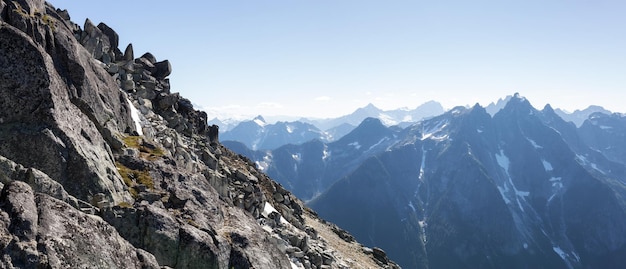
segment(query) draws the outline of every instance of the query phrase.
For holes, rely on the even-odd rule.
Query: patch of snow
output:
[[[328,151],[328,146],[326,145],[324,145],[323,154],[322,159],[324,160],[328,159],[331,155],[330,151]]]
[[[478,134],[479,133],[483,133],[484,131],[481,129],[477,129]]]
[[[416,212],[416,210],[411,200],[408,205],[412,210],[414,212]]]
[[[557,246],[553,246],[554,253],[555,251],[564,261],[568,262],[567,260],[568,254],[564,252],[561,248]]]
[[[398,123],[394,118],[386,114],[382,113],[380,113],[377,118],[386,126],[390,126],[397,125]]]
[[[614,127],[601,125],[597,127],[601,128],[599,129],[605,130],[614,129],[612,128]]]
[[[599,168],[598,168],[597,164],[590,162],[585,156],[578,154],[577,153],[576,158],[577,162],[582,165],[585,166],[590,166],[591,168],[596,170],[603,174],[608,174],[602,170]]]
[[[270,203],[266,202],[265,201],[264,208],[262,214],[263,216],[267,218],[272,212],[278,212]]]
[[[257,161],[255,162],[257,166],[261,171],[265,172],[269,167],[272,161],[272,157],[271,153],[269,153],[265,156],[264,156],[262,161]]]
[[[562,178],[560,177],[553,177],[549,180],[552,182],[559,181],[561,181]]]
[[[139,116],[139,113],[137,109],[133,104],[128,97],[126,98],[131,111],[131,117],[134,122],[137,133],[141,136],[143,136],[143,132]]]
[[[390,138],[384,137],[375,144],[371,146],[368,150],[368,151],[371,150],[385,141],[389,139]]]
[[[510,198],[509,200],[506,196],[507,191],[508,193],[508,189],[506,189],[506,185],[505,183],[505,188],[498,186],[497,187],[502,197],[506,204],[510,204],[511,203]]]
[[[423,144],[422,146],[422,153],[421,164],[419,174],[419,180],[423,181],[424,179],[425,168],[426,156],[426,149],[425,151]]]
[[[254,122],[258,125],[262,127],[266,126],[268,124],[266,123],[260,119],[256,118],[252,121]]]
[[[530,142],[535,149],[543,149],[543,147],[539,145],[533,140],[527,137],[526,139]]]
[[[560,191],[563,187],[562,178],[560,177],[553,177],[548,180],[551,182],[552,182],[553,194],[549,197],[548,202],[549,204]]]
[[[421,140],[423,140],[428,139],[432,137],[437,133],[441,132],[448,124],[448,122],[444,120],[444,121],[437,122],[434,126],[429,126],[427,127],[423,125],[422,128],[422,135]],[[439,140],[443,140],[449,136],[447,134],[444,134],[437,137],[433,139]]]
[[[553,171],[553,167],[550,162],[547,161],[542,159],[542,161],[545,171],[549,172]]]
[[[295,153],[297,154],[292,154],[291,157],[296,161],[299,163],[301,162],[301,154],[299,153]]]
[[[268,218],[271,213],[275,212],[279,214],[280,214],[270,203],[266,202],[265,202],[262,214],[264,217]],[[281,216],[280,221],[283,224],[287,224],[288,222]]]
[[[496,154],[496,159],[499,166],[503,168],[507,176],[509,175],[508,172],[510,162],[508,158],[504,153],[503,150],[500,150],[500,153]]]
[[[404,122],[413,122],[413,119],[411,115],[407,115],[401,120]]]
[[[509,189],[508,188],[507,183],[510,185],[516,196],[515,199],[521,211],[525,213],[525,211],[519,198],[521,197],[523,199],[529,195],[529,192],[523,191],[519,191],[514,184],[510,175],[508,171],[510,166],[510,162],[509,158],[505,155],[503,150],[501,148],[500,153],[496,154],[496,159],[500,167],[504,170],[507,181],[503,183],[503,187],[498,186],[498,188],[505,201],[508,204],[507,200],[511,201],[507,198],[505,196]]]
[[[356,149],[359,150],[361,148],[361,144],[360,146],[359,142],[353,142],[348,144],[348,145],[352,146]]]
[[[587,165],[589,162],[586,158],[585,156],[578,154],[576,155],[576,159],[578,163],[583,165]]]
[[[526,243],[523,244],[524,249],[528,249],[528,244]]]
[[[288,133],[293,133],[295,128],[291,125],[286,125],[286,129]]]

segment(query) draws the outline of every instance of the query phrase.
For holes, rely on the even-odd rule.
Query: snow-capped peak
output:
[[[260,115],[259,115],[253,119],[253,123],[254,122],[260,126],[263,127],[267,124],[264,118]]]

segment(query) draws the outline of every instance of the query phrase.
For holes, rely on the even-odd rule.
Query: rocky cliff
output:
[[[254,163],[222,146],[217,138],[217,126],[207,126],[206,113],[194,110],[190,101],[171,91],[168,76],[173,70],[168,60],[159,61],[149,52],[136,59],[131,45],[120,51],[116,32],[102,22],[97,26],[88,20],[82,29],[70,20],[69,13],[37,0],[0,1],[0,188],[0,226],[0,268],[322,268],[398,268],[381,249],[362,247],[345,231],[320,219],[284,188],[256,169]]]

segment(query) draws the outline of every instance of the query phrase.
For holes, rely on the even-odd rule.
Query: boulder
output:
[[[0,194],[0,208],[9,215],[11,222],[9,227],[12,234],[17,236],[20,241],[24,241],[35,240],[37,233],[38,219],[37,210],[34,199],[34,193],[28,184],[16,180],[5,185]]]
[[[124,52],[124,55],[123,60],[128,61],[133,61],[134,57],[134,53],[132,43],[129,43]]]
[[[101,60],[104,54],[107,54],[111,48],[111,44],[108,36],[106,35],[88,19],[85,20],[84,30],[87,35],[80,40],[84,47],[95,59]]]
[[[150,63],[155,64],[157,61],[155,56],[149,52],[148,52],[144,54],[139,58],[142,58],[148,60]]]
[[[114,30],[104,23],[99,23],[97,27],[105,36],[107,36],[110,43],[110,47],[113,48],[118,48],[119,44],[119,37],[117,33]]]
[[[158,79],[163,79],[170,75],[172,71],[172,67],[168,59],[160,62],[157,62],[153,65],[156,67],[156,71],[152,74]]]

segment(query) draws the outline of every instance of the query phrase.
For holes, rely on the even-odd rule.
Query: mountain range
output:
[[[407,108],[384,111],[371,104],[356,110],[350,114],[336,118],[322,119],[313,119],[301,118],[297,120],[286,121],[280,120],[268,121],[260,115],[250,120],[227,119],[223,121],[217,118],[211,119],[208,123],[218,125],[224,141],[235,141],[243,143],[249,148],[255,150],[272,150],[287,144],[301,144],[316,139],[325,142],[331,142],[339,139],[350,132],[366,118],[378,118],[385,126],[396,126],[404,128],[419,121],[439,115],[445,112],[441,104],[435,101],[429,101],[411,110]],[[599,106],[592,106],[585,109],[569,112],[556,108],[555,112],[562,118],[579,126],[593,113],[600,112],[607,114],[611,112]],[[485,107],[486,111],[493,116],[506,105],[513,96],[507,96],[491,103]],[[296,118],[292,116],[288,117],[274,116],[273,119]]]
[[[237,141],[243,143],[249,148],[255,150],[271,150],[287,144],[300,144],[315,139],[325,142],[329,142],[337,140],[350,132],[366,118],[378,118],[385,126],[396,126],[405,127],[420,120],[441,114],[445,111],[439,102],[429,101],[413,109],[397,109],[384,111],[371,104],[356,110],[352,114],[330,119],[310,119],[304,118],[294,121],[278,121],[274,123],[269,123],[260,115],[250,120],[239,121],[227,120],[222,121],[216,118],[209,121],[209,124],[216,124],[220,126],[221,136],[224,141]]]
[[[418,122],[403,129],[399,127],[389,128],[376,119],[367,119],[351,133],[334,142],[311,141],[300,145],[288,145],[269,151],[249,151],[245,153],[264,171],[304,200],[322,216],[347,229],[361,242],[383,246],[391,257],[407,268],[622,268],[626,263],[626,217],[625,116],[620,114],[593,113],[579,126],[560,117],[550,105],[538,111],[524,98],[516,94],[486,108],[479,106],[454,108],[441,115]]]

